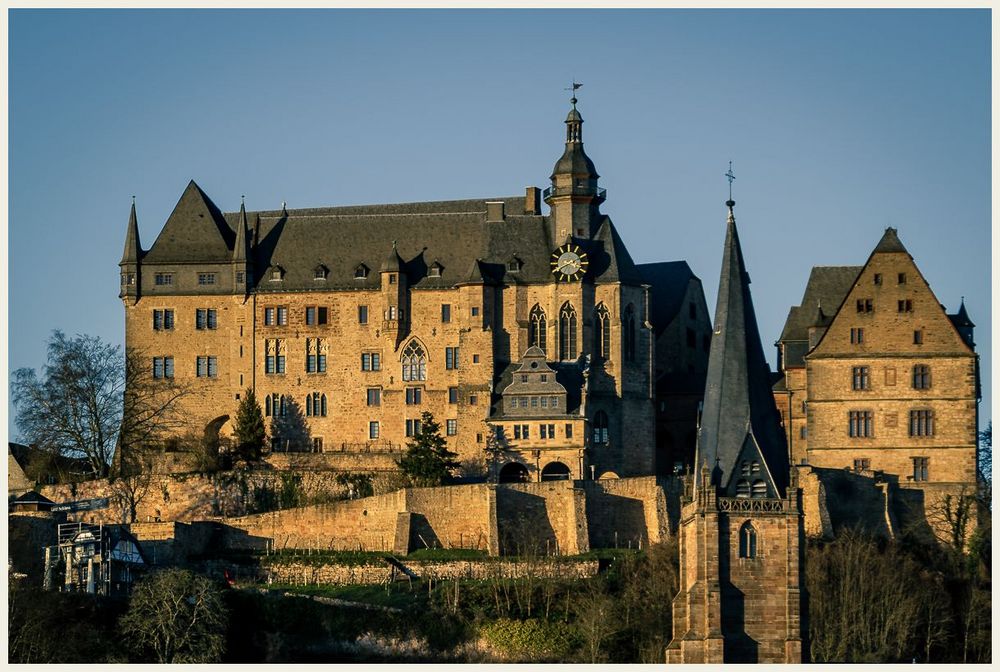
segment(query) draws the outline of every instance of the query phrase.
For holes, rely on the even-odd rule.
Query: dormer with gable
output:
[[[550,417],[567,414],[567,389],[557,381],[557,372],[547,364],[545,353],[539,347],[531,347],[525,352],[518,369],[514,372],[512,381],[502,392],[502,410],[504,417],[515,418]]]

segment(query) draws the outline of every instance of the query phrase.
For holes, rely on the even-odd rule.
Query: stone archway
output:
[[[571,473],[569,467],[561,462],[555,461],[546,465],[543,469],[541,475],[541,481],[571,480]]]
[[[528,470],[524,465],[518,462],[510,462],[502,467],[497,478],[499,483],[523,483],[529,480]]]

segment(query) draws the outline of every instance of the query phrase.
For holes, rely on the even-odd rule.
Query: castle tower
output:
[[[239,220],[237,226],[236,237],[233,254],[233,293],[247,295],[252,284],[252,271],[251,236],[248,230],[248,222],[245,207],[245,203],[241,201]]]
[[[680,589],[673,603],[673,638],[666,651],[667,663],[801,663],[803,654],[802,556],[804,541],[800,499],[795,474],[790,475],[785,438],[771,392],[770,372],[763,353],[733,211],[734,202],[730,198],[726,238],[705,391],[704,410],[698,436],[695,473],[687,478],[679,528],[680,548]]]
[[[384,305],[383,314],[383,333],[393,341],[395,348],[408,333],[408,314],[407,305],[408,289],[407,285],[408,281],[403,262],[397,251],[396,241],[393,241],[392,250],[382,264],[380,269],[381,283],[381,291]]]
[[[598,188],[598,176],[594,163],[586,154],[583,147],[582,132],[583,119],[576,107],[577,97],[571,98],[572,108],[566,119],[566,140],[564,153],[557,162],[550,177],[552,186],[544,191],[544,200],[551,207],[550,222],[551,243],[562,244],[569,236],[591,238],[600,222],[599,206],[605,199],[605,191]],[[580,85],[574,85],[574,90]]]
[[[135,200],[133,196],[123,255],[119,265],[121,270],[121,287],[119,296],[124,301],[134,303],[138,301],[140,289],[140,278],[139,267],[142,254],[137,223]]]

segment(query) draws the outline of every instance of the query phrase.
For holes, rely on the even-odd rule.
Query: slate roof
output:
[[[650,318],[657,336],[671,323],[681,308],[691,279],[701,282],[693,273],[686,261],[673,261],[645,264],[641,264],[636,267],[643,282],[651,286],[650,293]]]
[[[142,263],[153,263],[228,262],[232,260],[236,237],[235,226],[228,223],[218,208],[192,179],[186,188],[150,250],[142,258]]]
[[[974,328],[975,324],[971,320],[968,315],[964,302],[964,298],[962,299],[958,313],[948,315],[949,318],[956,327],[963,327]]]
[[[834,316],[853,285],[863,267],[859,266],[814,266],[811,271],[800,305],[790,308],[779,341],[808,341],[808,328],[815,325],[817,314],[817,307],[821,306],[826,316]]]
[[[891,227],[887,227],[881,239],[874,249],[872,253],[889,252],[897,252],[908,253],[906,249],[898,237],[897,230]]]
[[[129,220],[127,227],[126,239],[122,258],[120,264],[136,263],[140,258],[142,254],[137,223],[135,204],[133,199]]]
[[[582,398],[582,389],[585,381],[584,374],[584,360],[571,362],[547,362],[548,366],[555,371],[557,383],[564,387],[567,395],[564,411],[556,415],[578,415]],[[514,376],[521,369],[522,362],[513,362],[506,366],[501,372],[494,386],[491,402],[491,418],[495,419],[504,418],[502,393],[514,380]]]
[[[782,497],[787,486],[789,469],[785,437],[771,390],[772,376],[764,355],[750,292],[750,279],[745,266],[734,217],[730,208],[709,360],[708,365],[701,426],[698,438],[696,472],[700,482],[702,464],[710,470],[712,482],[733,494],[739,462],[752,452],[763,459],[774,493]]]

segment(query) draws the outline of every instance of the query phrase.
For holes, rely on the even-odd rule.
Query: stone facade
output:
[[[868,473],[900,492],[897,509],[901,518],[911,519],[911,529],[920,513],[937,536],[947,538],[941,513],[944,497],[973,496],[977,485],[978,361],[972,338],[972,324],[962,307],[956,315],[947,314],[893,230],[889,228],[863,268],[843,267],[855,277],[818,308],[804,305],[797,310],[809,310],[813,316],[803,358],[790,354],[798,345],[788,325],[780,345],[785,376],[774,392],[777,404],[784,412],[792,461],[821,469],[849,469],[859,474]],[[815,270],[809,285],[822,283]],[[806,296],[817,293],[807,287]]]
[[[481,467],[489,424],[502,419],[501,389],[530,346],[538,346],[568,392],[569,401],[542,435],[536,422],[524,446],[512,448],[506,462],[525,466],[532,481],[541,479],[548,465],[572,478],[652,474],[655,466],[654,363],[678,349],[664,342],[686,332],[668,329],[656,341],[648,282],[631,259],[609,217],[598,210],[607,196],[582,145],[582,119],[574,108],[567,120],[566,151],[552,172],[552,187],[543,194],[551,214],[541,215],[542,192],[531,186],[523,196],[467,201],[249,212],[223,214],[192,181],[149,250],[141,248],[134,203],[121,264],[127,347],[148,361],[150,376],[171,379],[189,391],[178,408],[195,435],[228,437],[241,395],[252,388],[268,418],[272,450],[355,453],[399,451],[419,429],[420,414],[429,410],[441,425],[450,447],[471,472]],[[677,287],[661,287],[657,291],[686,295],[693,305],[704,305],[699,285],[684,277]],[[555,258],[569,258],[570,266],[555,267]],[[579,273],[561,274],[576,262]]]

